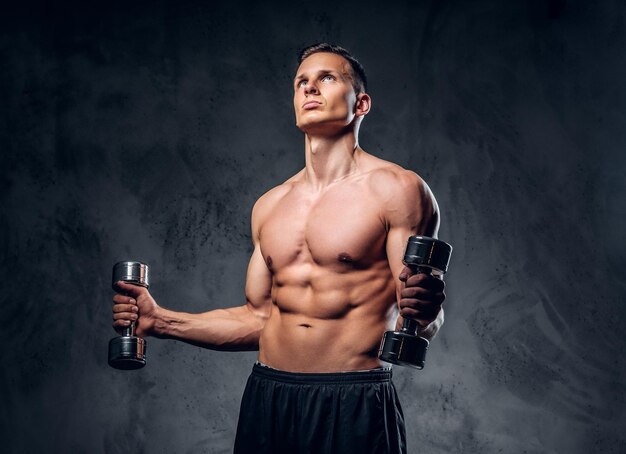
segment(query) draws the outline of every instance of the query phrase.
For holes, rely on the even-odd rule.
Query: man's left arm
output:
[[[422,179],[413,172],[403,171],[397,179],[390,185],[385,206],[384,217],[388,231],[386,249],[389,265],[396,284],[396,292],[400,315],[396,323],[396,329],[400,331],[404,317],[416,320],[419,326],[418,335],[431,340],[444,322],[444,315],[442,304],[445,298],[444,283],[440,278],[431,275],[419,273],[415,274],[410,268],[405,266],[402,262],[408,238],[414,235],[426,236],[436,238],[439,227],[439,211],[437,203],[430,189]]]

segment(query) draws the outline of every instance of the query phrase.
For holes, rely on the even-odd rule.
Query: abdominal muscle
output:
[[[352,270],[346,274],[317,267],[311,273],[312,279],[307,284],[288,277],[302,275],[297,271],[275,275],[272,291],[273,304],[271,314],[265,325],[259,341],[259,361],[274,368],[294,372],[335,372],[373,369],[381,365],[377,355],[382,335],[388,327],[393,326],[395,287],[386,261],[382,261],[364,270]]]

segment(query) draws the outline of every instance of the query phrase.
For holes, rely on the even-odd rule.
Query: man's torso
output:
[[[259,229],[260,247],[265,262],[272,273],[272,310],[260,339],[259,360],[278,369],[308,372],[342,371],[371,369],[380,365],[376,355],[382,334],[395,320],[395,285],[386,255],[387,227],[384,216],[385,209],[382,183],[389,184],[389,174],[405,170],[371,156],[366,170],[314,192],[304,183],[302,172],[270,192]],[[387,174],[383,179],[379,177],[382,172]]]

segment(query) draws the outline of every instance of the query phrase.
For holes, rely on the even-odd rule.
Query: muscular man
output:
[[[415,275],[401,263],[408,236],[417,234],[435,237],[439,226],[439,211],[431,190],[417,174],[366,153],[358,144],[359,126],[371,107],[363,67],[343,48],[321,43],[302,50],[294,83],[294,106],[297,127],[305,134],[305,168],[258,199],[252,211],[252,235],[254,250],[247,270],[246,305],[196,314],[173,312],[158,305],[145,288],[118,283],[129,296],[114,295],[114,327],[119,331],[136,320],[138,335],[175,339],[217,350],[258,350],[258,362],[254,366],[243,397],[235,445],[235,453],[406,453],[404,422],[399,402],[391,380],[391,371],[376,358],[384,330],[402,325],[402,316],[418,320],[422,337],[432,338],[443,322],[444,283],[433,276]]]

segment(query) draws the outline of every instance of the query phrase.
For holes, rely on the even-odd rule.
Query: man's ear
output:
[[[371,99],[369,95],[365,93],[360,93],[357,98],[355,105],[355,114],[357,117],[364,116],[370,111],[371,105]]]

